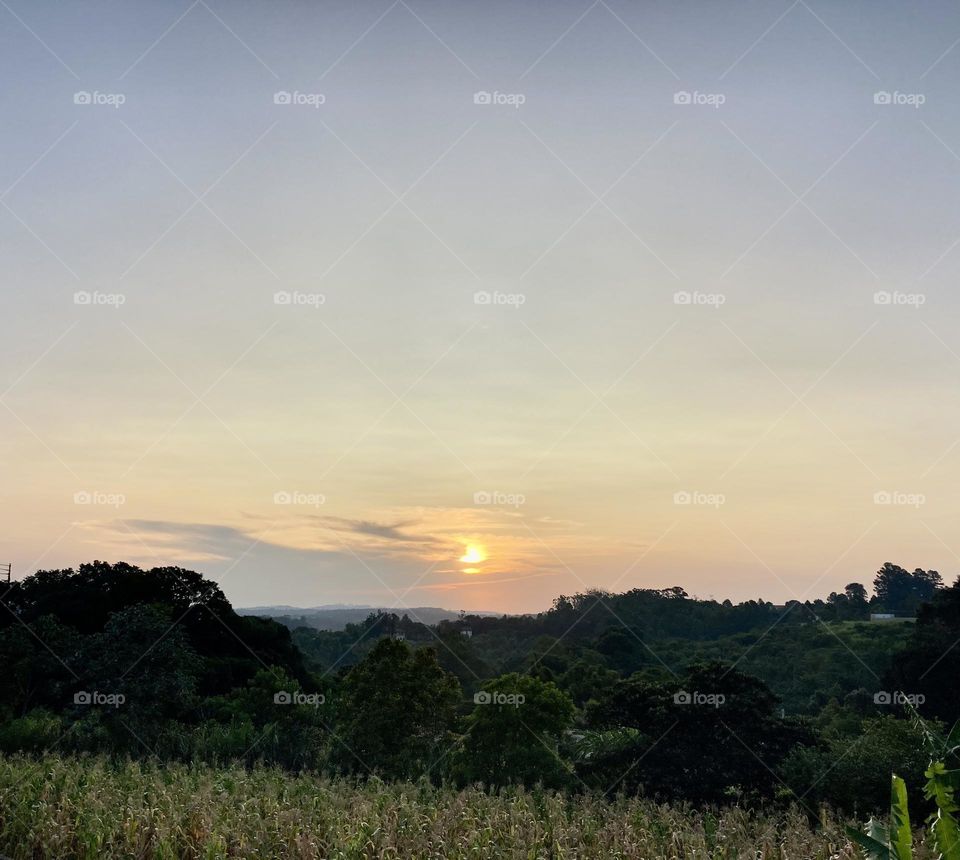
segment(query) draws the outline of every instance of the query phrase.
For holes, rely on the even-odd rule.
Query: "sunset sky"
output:
[[[0,557],[19,575],[96,559],[189,566],[219,581],[234,605],[346,603],[534,612],[582,588],[683,587],[702,597],[775,600],[822,596],[854,580],[868,583],[884,561],[936,569],[951,583],[960,569],[960,341],[960,99],[960,9],[954,3],[566,2],[184,2],[60,4],[14,0],[0,4],[0,317],[4,321],[0,359]]]

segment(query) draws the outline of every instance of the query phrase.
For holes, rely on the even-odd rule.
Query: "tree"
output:
[[[351,669],[344,680],[341,704],[342,718],[335,739],[341,741],[338,757],[346,770],[353,772],[375,772],[385,777],[415,778],[430,772],[444,754],[443,746],[453,725],[456,705],[462,700],[457,678],[441,669],[433,649],[421,648],[414,651],[404,642],[384,637],[363,661]]]
[[[44,707],[56,711],[62,710],[69,699],[68,695],[80,666],[77,659],[81,638],[73,629],[60,624],[54,616],[43,616],[29,626],[18,624],[0,630],[0,665],[4,666],[0,678],[0,719],[20,717],[36,707]]]
[[[795,744],[811,742],[810,733],[794,722],[776,715],[777,700],[762,681],[716,662],[692,666],[683,677],[653,682],[636,677],[620,683],[606,699],[587,710],[590,727],[619,735],[621,741],[579,758],[578,769],[585,780],[603,790],[645,791],[655,796],[712,803],[729,800],[731,794],[771,796],[777,785],[773,772]]]
[[[927,762],[923,732],[913,721],[888,715],[866,719],[858,736],[833,736],[819,746],[794,749],[784,762],[782,769],[783,780],[794,794],[814,806],[828,802],[851,814],[869,814],[882,811],[890,804],[890,772],[902,775],[911,787],[921,786]],[[913,799],[919,801],[919,790]]]
[[[151,749],[157,735],[167,722],[188,715],[195,706],[195,694],[200,662],[187,640],[184,630],[173,623],[168,611],[158,605],[136,605],[112,614],[102,633],[84,637],[72,712],[82,723],[77,732],[80,737],[87,733],[99,739],[104,731],[109,735],[111,748],[145,752]]]
[[[912,574],[903,568],[888,562],[878,571],[874,581],[874,589],[877,601],[887,612],[914,612],[921,602],[930,600],[936,591],[943,586],[942,578],[937,571],[927,571],[917,568]]]
[[[84,635],[102,633],[112,615],[132,607],[153,604],[164,607],[187,637],[193,650],[204,658],[201,686],[210,694],[224,693],[247,682],[264,665],[277,665],[304,683],[308,676],[300,653],[293,644],[289,630],[273,620],[237,615],[217,584],[196,572],[173,566],[157,567],[147,571],[123,562],[113,564],[96,561],[73,569],[41,571],[11,586],[4,594],[4,601],[10,612],[0,612],[0,628],[30,623],[47,614]]]
[[[892,666],[885,679],[886,688],[924,697],[919,709],[923,713],[951,723],[960,718],[960,685],[956,682],[960,674],[960,610],[960,579],[950,588],[938,590],[932,600],[920,607],[910,644],[894,657]]]
[[[867,589],[860,583],[853,582],[845,586],[844,593],[847,599],[847,605],[851,618],[859,620],[868,618],[869,612],[869,603]]]
[[[858,583],[849,583],[842,593],[832,592],[829,596],[827,602],[834,607],[836,620],[865,620],[869,614],[869,604],[867,600],[867,593],[865,587]]]
[[[463,782],[479,782],[496,786],[514,783],[530,785],[538,782],[551,787],[560,787],[569,781],[572,766],[561,758],[559,745],[562,734],[569,728],[574,712],[573,701],[554,684],[526,675],[511,673],[485,683],[481,691],[476,694],[474,710],[467,719],[464,738],[455,759],[454,772]]]
[[[40,571],[13,585],[5,597],[5,602],[20,619],[27,622],[48,613],[84,634],[102,631],[112,613],[137,604],[162,604],[178,615],[195,605],[204,605],[217,612],[230,611],[230,605],[220,588],[214,582],[205,579],[198,573],[177,567],[158,567],[147,571],[123,562],[111,564],[99,560],[71,569]]]
[[[637,635],[628,631],[621,626],[607,628],[599,637],[596,644],[596,650],[605,657],[609,666],[621,672],[627,672],[638,665],[638,650],[641,646]]]
[[[844,592],[850,602],[861,602],[865,604],[868,602],[867,597],[868,597],[866,588],[862,584],[854,582],[845,586]]]
[[[329,752],[331,737],[329,726],[332,705],[327,691],[304,690],[298,681],[288,676],[278,667],[262,668],[243,688],[207,703],[217,719],[206,724],[203,739],[212,745],[223,761],[245,756],[250,761],[264,757],[287,768],[322,767]]]

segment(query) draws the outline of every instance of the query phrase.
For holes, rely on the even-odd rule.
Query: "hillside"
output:
[[[914,796],[921,793],[926,765],[924,737],[905,702],[933,722],[952,723],[959,715],[960,584],[932,589],[910,625],[865,621],[874,605],[900,612],[913,597],[908,588],[899,600],[886,585],[903,580],[913,590],[930,587],[928,574],[884,566],[875,578],[873,599],[852,583],[845,594],[781,607],[761,600],[736,604],[691,598],[680,588],[560,595],[551,609],[535,616],[454,616],[430,626],[407,615],[335,607],[366,614],[336,631],[237,614],[217,584],[190,570],[92,562],[76,569],[41,571],[7,588],[0,636],[0,753],[87,754],[212,766],[239,760],[351,779],[373,775],[387,783],[422,780],[455,787],[543,787],[578,794],[609,789],[664,802],[723,805],[735,796],[744,806],[797,801],[814,811],[822,802],[855,814],[880,810],[889,803],[891,771],[904,776]]]
[[[378,607],[363,605],[331,605],[302,608],[282,605],[241,608],[236,610],[238,615],[270,618],[292,629],[299,627],[309,627],[317,630],[334,631],[344,630],[348,624],[357,624],[363,622],[370,614],[387,613],[406,614],[409,618],[420,623],[433,626],[443,621],[454,621],[461,615],[459,611],[436,607],[406,607],[400,608]],[[498,613],[488,612],[471,612],[480,617],[496,617]]]

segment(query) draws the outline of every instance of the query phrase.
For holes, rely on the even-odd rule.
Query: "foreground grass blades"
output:
[[[411,783],[357,783],[308,775],[293,776],[276,768],[221,768],[128,762],[114,765],[100,758],[0,758],[0,853],[16,860],[51,858],[172,860],[176,858],[423,858],[659,858],[844,858],[861,856],[843,834],[843,823],[827,815],[815,831],[799,810],[757,815],[737,808],[701,813],[684,807],[660,805],[636,798],[569,797],[552,792],[507,790],[492,795],[475,788],[461,791]]]

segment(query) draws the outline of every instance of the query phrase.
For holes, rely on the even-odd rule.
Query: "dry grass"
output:
[[[826,816],[816,832],[797,810],[776,814],[752,814],[736,807],[706,814],[634,798],[567,797],[549,792],[513,790],[492,795],[475,788],[461,791],[422,784],[353,783],[310,775],[293,776],[273,768],[246,769],[139,763],[110,764],[101,759],[42,758],[37,760],[15,757],[0,760],[0,852],[15,858],[104,858],[381,858],[644,858],[838,858],[859,856],[842,835],[842,823]]]

